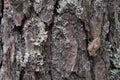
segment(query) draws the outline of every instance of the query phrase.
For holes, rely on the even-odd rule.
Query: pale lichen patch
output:
[[[74,4],[72,5],[77,6],[78,2],[77,0],[60,0],[59,3],[59,8],[57,10],[58,13],[61,13],[64,8],[65,8],[67,4]]]
[[[84,10],[84,8],[80,5],[78,5],[76,9],[76,16],[81,19],[81,15],[83,14]]]
[[[28,64],[29,58],[30,60],[35,59],[39,57],[40,57],[39,61],[38,61],[41,66],[44,64],[44,58],[41,53],[42,53],[42,49],[43,43],[44,42],[46,41],[48,36],[47,35],[47,31],[45,31],[45,26],[44,22],[42,22],[38,17],[34,17],[32,18],[25,23],[24,28],[25,33],[24,34],[26,44],[25,42],[25,44],[26,48],[25,53],[23,57],[23,59],[21,59],[22,63],[21,61],[21,66],[26,67],[27,62]]]
[[[35,0],[34,5],[34,11],[35,9],[36,13],[39,13],[40,12],[42,8],[42,4],[43,0]]]
[[[45,31],[45,24],[43,22],[39,21],[38,21],[33,25],[36,25],[38,27],[39,31],[39,33],[37,37],[35,38],[37,39],[33,39],[31,38],[33,42],[33,44],[37,46],[41,46],[42,42],[47,40],[47,31]],[[32,20],[34,20],[33,18]]]
[[[67,9],[67,7],[70,7],[66,5],[73,5],[74,7],[73,11],[74,10],[76,11],[74,11],[76,15],[78,18],[82,18],[83,14],[86,16],[84,13],[84,9],[81,4],[81,1],[75,0],[61,0],[58,2],[59,6],[57,10],[58,13],[61,13],[65,10],[63,9]]]
[[[25,53],[23,63],[20,65],[25,66],[26,66],[26,64],[28,61],[28,59],[30,55],[29,53]]]

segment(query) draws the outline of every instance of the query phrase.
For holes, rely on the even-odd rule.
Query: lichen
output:
[[[29,53],[25,53],[23,61],[21,64],[21,65],[25,67],[27,62],[28,62],[28,59],[30,55]]]
[[[79,18],[81,18],[82,15],[84,10],[82,6],[80,5],[78,5],[76,9],[76,16]]]
[[[115,69],[110,71],[110,75],[108,76],[108,80],[113,80],[117,79],[118,76],[119,78],[120,70],[119,69]]]
[[[38,61],[37,66],[38,64],[42,66],[44,63],[44,57],[41,55],[42,51],[43,41],[44,43],[47,39],[47,31],[45,31],[45,26],[44,22],[42,22],[38,17],[34,17],[32,18],[25,23],[24,28],[25,34],[24,32],[25,41],[25,45],[26,47],[24,56],[22,55],[21,57],[20,53],[18,54],[16,58],[17,58],[17,59],[20,63],[21,66],[26,67],[27,62],[28,64],[29,59],[35,59],[39,58],[39,62],[38,60],[35,61]],[[28,26],[32,26],[30,27],[36,30],[36,31],[35,33],[33,29],[32,31],[34,32],[29,32],[29,28],[31,28]],[[28,37],[30,34],[34,34],[34,38],[32,35],[31,38],[28,38]]]
[[[119,48],[115,47],[113,47],[113,45],[108,46],[113,49],[115,48],[116,53],[111,53],[110,56],[111,61],[113,64],[111,65],[115,67],[115,68],[110,70],[110,74],[108,79],[111,80],[118,79],[118,78],[120,75],[120,43],[119,41],[117,45],[119,45]],[[114,4],[114,8],[115,12],[114,10],[115,22],[116,30],[118,31],[118,35],[120,35],[119,33],[120,31],[120,26],[119,28],[120,24],[119,17],[120,13],[120,9],[117,3],[115,6]],[[110,50],[109,48],[109,52],[113,52]],[[119,36],[118,37],[119,39]]]
[[[58,13],[61,13],[65,10],[63,9],[67,9],[68,6],[69,8],[71,7],[66,5],[70,4],[68,5],[73,5],[74,7],[73,11],[74,10],[76,11],[74,11],[76,15],[78,18],[82,18],[83,14],[86,15],[82,12],[84,12],[84,9],[81,5],[81,1],[75,0],[61,0],[57,3],[59,3],[59,6],[57,10]],[[73,8],[73,7],[72,6],[72,8]]]
[[[39,13],[41,11],[42,7],[42,0],[35,0],[34,5],[34,10],[37,12],[35,13]]]
[[[115,67],[115,68],[110,70],[110,73],[108,77],[108,80],[113,80],[117,77],[119,76],[120,72],[119,67],[120,69],[120,46],[117,50],[117,52],[113,54],[113,52],[110,56],[110,58],[113,64],[111,65]]]
[[[113,55],[113,59],[112,57],[111,59],[113,63],[116,68],[120,68],[120,47],[118,50],[117,48],[117,53]]]
[[[66,39],[66,44],[71,42],[70,41],[68,38],[68,32],[65,27],[68,23],[68,21],[65,21],[65,23],[64,21],[62,25],[56,25],[56,28],[60,30],[64,35],[64,36]],[[55,20],[55,22],[62,21],[62,17],[61,16],[57,16]]]
[[[59,8],[57,10],[58,13],[61,13],[68,3],[69,4],[74,4],[72,5],[77,6],[78,2],[77,0],[61,0],[57,3],[59,3]]]
[[[33,44],[36,46],[41,46],[41,44],[42,42],[47,40],[47,31],[45,31],[45,26],[44,22],[39,21],[41,20],[38,21],[38,19],[32,18],[32,21],[35,22],[34,25],[37,26],[38,30],[39,28],[39,33],[37,37],[35,38],[37,39],[32,39],[31,37],[31,41],[33,41]]]

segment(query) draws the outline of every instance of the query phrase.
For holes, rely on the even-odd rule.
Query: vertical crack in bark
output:
[[[2,54],[3,48],[2,40],[1,33],[1,26],[0,29],[0,70],[2,66],[2,62],[3,52]]]
[[[94,59],[95,58],[91,57],[90,58],[91,62],[90,60],[91,64],[91,76],[92,80],[96,80],[95,79],[94,67],[95,63],[94,65]]]
[[[101,55],[101,59],[102,59],[105,66],[106,71],[107,70],[107,66],[106,62],[102,56]],[[106,76],[108,75],[106,74],[105,74]],[[106,78],[107,80],[107,77]]]
[[[48,59],[51,60],[52,54],[51,56],[52,52],[52,49],[51,51],[52,45],[51,46],[52,39],[52,35],[51,37],[52,31],[52,26],[54,25],[53,21],[49,26],[48,25],[46,29],[48,32],[48,38],[46,42],[48,48],[47,49],[49,50],[44,49],[47,51],[47,54],[45,54],[49,56],[46,58],[50,58]],[[49,61],[48,60],[49,69],[48,73],[50,76],[51,80],[53,80],[52,77],[51,65],[52,65],[51,61]],[[45,45],[45,47],[46,47],[46,46]]]
[[[0,63],[0,70],[2,66],[2,60]]]
[[[88,47],[88,42],[89,44],[88,39],[88,34],[86,28],[85,30],[85,25],[84,21],[81,20],[81,22],[83,26],[84,31],[86,36],[86,50]],[[87,51],[87,55],[89,56],[88,49]]]
[[[2,29],[1,31],[2,27],[1,29],[2,25],[1,27],[1,21],[3,17],[3,14],[4,10],[3,12],[4,8],[4,0],[1,0],[0,3],[1,1],[0,6],[0,70],[2,66],[2,59],[3,55],[2,54],[3,49],[2,38],[2,34],[1,36],[2,33]]]
[[[23,79],[25,72],[23,68],[20,72],[20,75],[19,80],[23,80]]]
[[[0,11],[0,16],[1,14],[0,19],[0,23],[1,25],[1,20],[3,16],[3,11],[4,13],[3,9],[4,11],[4,0],[1,0],[0,7],[1,8]]]
[[[89,60],[91,64],[90,66],[91,70],[90,68],[91,74],[91,76],[92,80],[95,80],[94,67],[94,57],[90,56],[89,57],[89,53],[87,49],[87,55]],[[83,28],[86,35],[86,50],[88,47],[89,41],[88,37],[89,39],[88,34],[88,33],[85,27],[85,25],[84,21],[81,20],[82,25],[83,23]]]
[[[53,12],[54,12],[53,18],[55,18],[57,14],[58,15],[57,10],[59,4],[58,4],[60,0],[55,0],[54,11]],[[53,19],[54,20],[54,19]]]
[[[1,29],[1,25],[0,28],[0,71],[3,64],[3,46],[1,32],[2,34]]]
[[[105,18],[106,17],[106,14],[107,14],[107,16],[109,15],[106,12],[110,11],[107,9],[107,7],[106,7],[106,12],[103,13],[103,21],[102,22],[103,24],[102,24],[103,27],[102,27],[101,32],[103,32],[105,30],[103,29],[104,28],[104,24],[106,19]],[[108,33],[106,33],[106,35],[104,34],[105,35],[104,41],[101,39],[101,42],[105,43],[106,41],[109,41],[110,25],[108,29]],[[107,63],[103,56],[101,55],[101,58],[103,60],[103,63],[104,63],[106,71],[108,68],[107,68]],[[103,47],[100,48],[100,54],[105,54],[103,52],[106,52],[103,50]],[[109,18],[108,21],[110,21]],[[105,45],[104,47],[106,47]],[[107,76],[107,74],[105,74]],[[101,36],[102,39],[102,36]],[[107,17],[108,18],[108,17]]]
[[[47,53],[47,54],[51,55],[48,57],[50,61],[48,61],[49,69],[48,73],[49,73],[51,80],[53,80],[52,73],[52,66],[51,68],[52,64],[51,60],[52,58],[52,29],[54,25],[54,22],[55,18],[58,14],[56,10],[56,9],[58,5],[59,0],[55,0],[54,8],[52,18],[51,24],[49,25],[46,24],[47,28],[46,26],[46,30],[48,31],[48,38],[46,42],[47,42],[48,49],[49,49]]]

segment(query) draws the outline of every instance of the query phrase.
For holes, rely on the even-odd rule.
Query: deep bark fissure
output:
[[[24,69],[21,69],[20,73],[20,77],[19,80],[23,80],[24,75],[25,73]]]
[[[50,75],[50,79],[53,80],[52,73],[52,68],[53,70],[52,65],[52,61],[51,63],[52,55],[52,29],[54,25],[54,22],[55,18],[58,14],[56,9],[57,9],[58,4],[59,0],[55,0],[54,8],[51,22],[48,26],[46,22],[45,25],[46,23],[46,31],[48,31],[48,38],[46,42],[47,45],[49,49],[47,52],[48,55],[49,53],[49,57],[48,57],[50,61],[48,61],[49,69],[48,74]]]
[[[88,35],[88,31],[86,30],[84,21],[80,20],[83,26],[84,31],[86,36],[86,50],[88,47],[89,42]],[[87,49],[87,55],[90,60],[90,58],[89,53]]]
[[[23,31],[22,32],[23,27],[21,26],[14,26],[13,31],[15,31],[22,35]]]
[[[0,70],[2,66],[2,60],[0,63]]]
[[[94,57],[90,56],[89,58],[90,60],[90,64],[91,62],[90,69],[91,67],[90,72],[92,73],[91,76],[92,80],[95,80],[95,76],[94,69],[95,64],[94,63]]]
[[[48,32],[48,38],[46,42],[48,49],[49,47],[49,52],[48,50],[46,55],[49,54],[48,58],[50,59],[48,60],[51,60],[52,55],[50,54],[52,54],[51,47],[52,49],[51,45],[52,39],[51,33],[52,35],[52,27],[54,24],[54,22],[52,22],[48,27],[47,25],[46,29]],[[51,68],[52,64],[51,61],[49,61],[48,64],[49,65],[49,69],[48,73],[50,76],[51,80],[53,80],[52,77],[52,73]],[[46,46],[45,45],[45,47],[46,47]]]
[[[110,59],[110,69],[112,70],[113,69],[117,69],[112,61]]]
[[[1,35],[0,36],[0,70],[2,66],[2,60],[3,54],[2,53],[3,49],[3,45]],[[1,34],[1,30],[0,32]]]
[[[91,67],[90,72],[92,73],[91,76],[92,80],[95,80],[94,67],[95,63],[94,65],[94,57],[90,56],[88,50],[85,52],[87,52],[87,56],[89,60],[92,65],[90,65],[90,69]],[[86,36],[86,50],[88,47],[89,41],[88,32],[85,27],[85,25],[84,21],[80,20],[83,26],[84,31]]]
[[[54,13],[53,18],[54,18],[58,15],[57,9],[59,4],[58,4],[60,0],[55,0],[55,3],[53,13]],[[53,20],[54,20],[54,19],[53,19]]]
[[[2,36],[2,28],[1,23],[3,16],[3,14],[4,10],[3,12],[4,8],[4,0],[1,0],[0,7],[1,9],[0,14],[1,12],[0,21],[0,70],[3,64],[3,59],[2,61],[3,55],[2,52],[3,54],[3,49]]]
[[[101,56],[102,61],[103,60],[105,67],[106,71],[107,70],[107,66],[105,61],[103,57]],[[108,75],[106,74],[105,74],[106,76]],[[107,77],[106,78],[107,80]]]
[[[0,18],[0,23],[1,25],[1,21],[3,17],[4,7],[4,0],[1,0],[1,4],[0,8],[1,6],[1,11],[0,11],[2,14]]]

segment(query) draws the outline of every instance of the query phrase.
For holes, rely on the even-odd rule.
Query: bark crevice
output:
[[[48,24],[45,22],[44,22],[46,26],[46,31],[48,31],[48,36],[47,40],[45,44],[45,47],[43,53],[44,51],[48,51],[46,52],[47,54],[46,55],[46,59],[49,59],[47,61],[48,67],[49,65],[49,69],[48,73],[50,76],[50,80],[54,80],[53,77],[52,72],[52,68],[53,70],[51,59],[52,61],[52,29],[54,25],[55,17],[58,15],[57,10],[59,0],[55,0],[54,3],[54,8],[51,22],[52,23]],[[48,50],[46,50],[46,49],[47,49]]]
[[[24,75],[25,73],[24,69],[21,69],[20,73],[20,77],[19,80],[23,80]]]
[[[4,7],[4,0],[1,0],[0,7],[0,23],[1,25],[1,21],[3,17]]]

